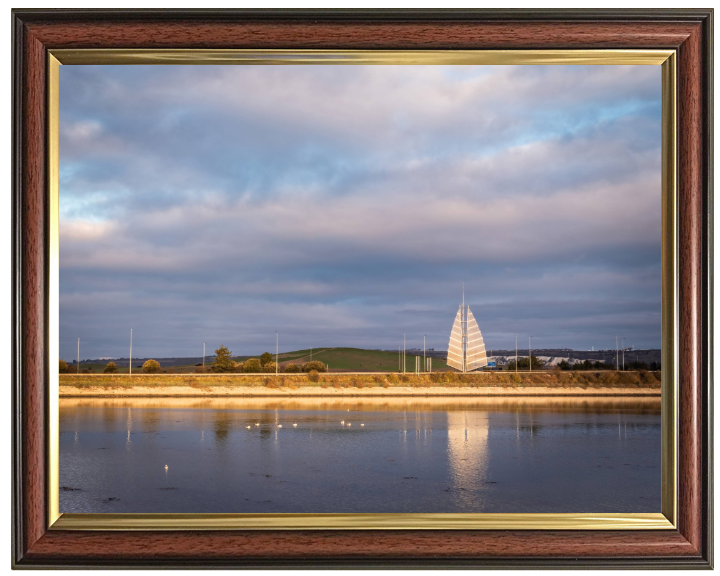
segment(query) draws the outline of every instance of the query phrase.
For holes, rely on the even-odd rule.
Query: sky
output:
[[[490,350],[523,347],[532,335],[533,348],[614,349],[616,335],[635,348],[660,348],[661,325],[661,79],[659,66],[259,66],[65,66],[60,67],[60,357],[73,360],[81,337],[81,358],[127,357],[131,327],[134,357],[200,356],[205,341],[209,353],[223,343],[239,356],[274,350],[277,330],[281,350],[328,346],[397,349],[406,333],[406,346],[445,349],[463,291]]]

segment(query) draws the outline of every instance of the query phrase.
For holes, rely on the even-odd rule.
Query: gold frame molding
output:
[[[49,243],[49,316],[48,320],[49,366],[57,366],[59,341],[59,66],[65,65],[361,65],[660,65],[662,69],[662,359],[661,404],[662,450],[661,474],[662,478],[661,513],[530,513],[366,514],[106,514],[60,513],[59,508],[59,374],[51,368],[48,383],[48,524],[50,530],[350,530],[452,529],[575,530],[672,530],[677,528],[678,475],[677,466],[678,389],[677,282],[677,58],[675,50],[436,50],[424,51],[311,50],[81,49],[56,49],[48,53],[48,135]]]

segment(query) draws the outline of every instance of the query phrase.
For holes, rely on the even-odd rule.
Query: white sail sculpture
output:
[[[447,360],[447,364],[463,372],[471,371],[486,366],[488,362],[482,335],[471,311],[464,303],[464,289],[463,292],[463,302],[460,306],[454,322],[450,337]]]

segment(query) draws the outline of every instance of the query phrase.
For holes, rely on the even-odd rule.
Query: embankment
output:
[[[60,375],[60,397],[217,397],[338,396],[342,397],[419,396],[658,396],[660,392],[660,372],[561,372],[546,372],[510,374],[494,373],[460,374],[454,373],[412,374],[319,374],[316,380],[307,374],[279,375],[254,374],[124,375]]]

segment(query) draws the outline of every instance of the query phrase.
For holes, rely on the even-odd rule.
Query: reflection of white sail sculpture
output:
[[[449,341],[447,364],[463,372],[471,371],[484,366],[488,364],[483,338],[476,321],[468,306],[464,302],[464,289],[463,292],[463,302],[460,306],[454,322]]]
[[[483,483],[487,476],[488,458],[488,416],[487,412],[465,411],[449,411],[447,415],[448,439],[448,458],[453,481],[454,498],[463,504],[463,511],[481,511],[483,507],[483,498],[482,493],[486,487]]]

